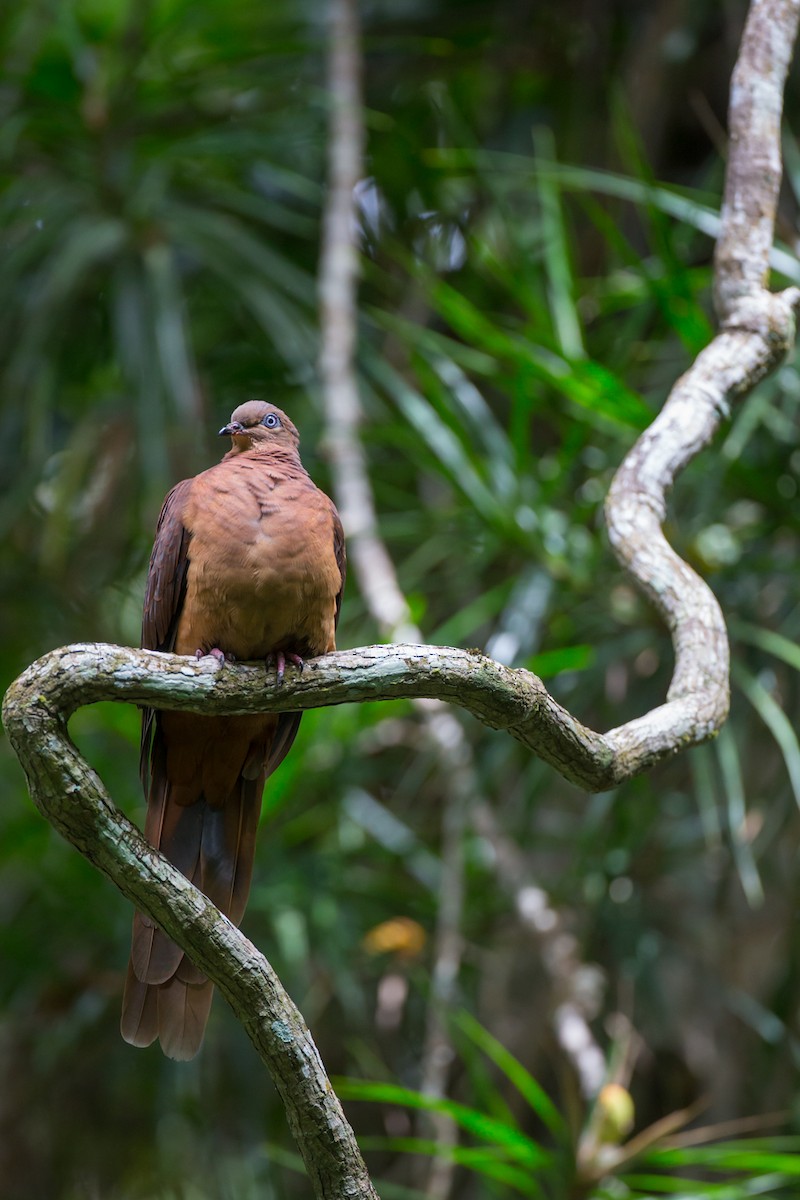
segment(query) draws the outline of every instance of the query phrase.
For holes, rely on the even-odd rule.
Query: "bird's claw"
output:
[[[278,685],[284,681],[286,663],[289,662],[302,671],[305,664],[301,656],[291,652],[278,650],[267,656],[267,666],[275,666]]]
[[[213,657],[221,666],[226,662],[235,662],[235,655],[223,652],[219,647],[213,647],[207,652],[198,647],[195,653],[195,658],[199,660],[207,656]]]

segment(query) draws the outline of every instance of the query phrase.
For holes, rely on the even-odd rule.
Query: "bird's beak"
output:
[[[233,421],[219,430],[218,432],[218,436],[232,436],[244,432],[244,428],[239,421]]]

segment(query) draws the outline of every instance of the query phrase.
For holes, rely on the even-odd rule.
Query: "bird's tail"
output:
[[[174,778],[187,778],[170,769],[161,720],[157,718],[150,756],[150,783],[145,831],[147,838],[237,925],[243,917],[250,888],[264,780],[271,766],[262,754],[248,757],[223,802],[210,803],[202,790],[174,783]],[[138,913],[134,914],[132,946],[123,999],[121,1026],[122,1038],[136,1046],[148,1046],[158,1037],[165,1055],[178,1060],[192,1059],[200,1048],[211,1004],[213,985],[150,918]],[[195,730],[192,740],[195,758],[202,757]],[[230,730],[225,730],[225,749],[230,752]],[[267,744],[274,742],[274,721]],[[194,779],[202,778],[202,772],[195,771]],[[199,745],[209,748],[208,738]]]

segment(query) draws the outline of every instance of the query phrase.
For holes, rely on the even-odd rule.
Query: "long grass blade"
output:
[[[726,797],[729,829],[734,859],[744,893],[752,907],[759,907],[764,901],[764,891],[752,851],[746,836],[746,811],[744,787],[739,756],[734,736],[729,726],[725,726],[715,744],[716,752]]]
[[[523,1097],[531,1108],[553,1134],[560,1139],[566,1138],[567,1131],[564,1120],[542,1087],[518,1060],[487,1030],[469,1012],[461,1011],[455,1015],[454,1020],[459,1029],[490,1058]]]
[[[547,169],[539,169],[536,174],[542,229],[542,253],[548,284],[548,292],[553,323],[561,351],[567,359],[577,359],[585,357],[581,323],[575,302],[576,291],[570,263],[564,221],[556,175]],[[552,167],[555,158],[554,141],[551,130],[545,126],[538,126],[534,132],[534,145],[537,168]]]
[[[468,1133],[494,1146],[503,1148],[511,1160],[530,1168],[542,1168],[552,1163],[551,1155],[532,1139],[502,1122],[452,1100],[430,1097],[399,1085],[350,1079],[338,1079],[335,1084],[337,1094],[344,1099],[393,1104],[447,1115]]]
[[[731,633],[739,640],[755,646],[780,659],[796,670],[800,671],[800,645],[778,632],[762,628],[743,621],[737,621],[731,624]]]
[[[777,702],[760,681],[742,666],[734,662],[731,669],[732,677],[740,688],[771,733],[782,754],[796,802],[800,807],[800,742],[790,721]]]

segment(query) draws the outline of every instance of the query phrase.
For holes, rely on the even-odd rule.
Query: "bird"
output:
[[[288,661],[302,669],[304,659],[333,651],[347,567],[341,521],[332,500],[312,482],[299,457],[299,433],[289,417],[273,404],[253,399],[237,407],[218,435],[231,437],[231,447],[217,464],[170,489],[160,513],[145,586],[141,647],[216,660],[266,660],[282,682]],[[142,713],[140,771],[147,802],[145,836],[238,926],[243,916],[252,878],[256,835],[265,781],[288,753],[297,733],[302,713],[213,716],[147,708]],[[214,986],[150,918],[136,912],[123,999],[120,1033],[133,1046],[148,1046],[158,1038],[164,1054],[179,1061],[194,1057],[202,1044]]]

